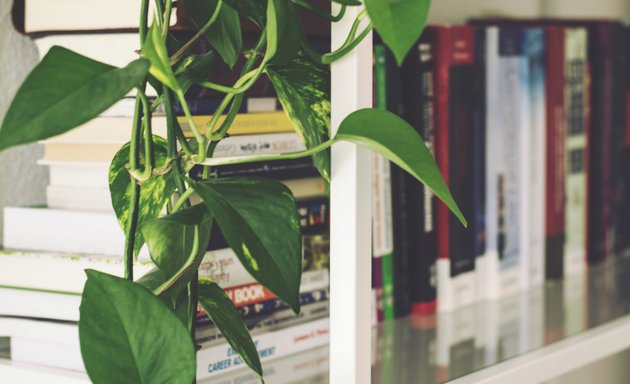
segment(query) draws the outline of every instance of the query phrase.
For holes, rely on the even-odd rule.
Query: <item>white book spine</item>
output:
[[[538,28],[528,30],[526,47],[530,58],[530,109],[531,107],[529,150],[530,155],[529,180],[529,193],[525,197],[525,208],[529,213],[529,269],[528,280],[529,286],[534,287],[543,285],[545,278],[545,203],[546,179],[545,175],[546,161],[546,103],[545,80],[546,76],[545,57],[545,37],[543,29]]]
[[[528,268],[524,267],[526,251],[528,247],[527,237],[529,218],[524,209],[524,193],[528,164],[523,159],[529,147],[525,139],[526,130],[529,126],[529,105],[527,93],[528,61],[523,55],[500,55],[499,38],[500,30],[493,26],[486,30],[487,127],[486,134],[486,229],[487,233],[486,242],[487,251],[483,262],[486,268],[484,285],[487,297],[492,298],[515,293],[526,286]],[[496,105],[504,106],[497,109]]]
[[[255,283],[256,281],[245,268],[231,248],[223,248],[225,249],[214,250],[206,252],[199,268],[199,274],[212,280],[224,288],[241,286],[248,284]],[[328,277],[328,269],[322,270],[307,271],[303,272],[303,280],[305,279],[322,280],[319,277],[316,279],[315,276],[326,275],[326,284],[322,288],[327,287]],[[320,289],[319,287],[314,289]]]
[[[115,276],[122,277],[124,271],[123,258],[118,256],[79,255],[43,253],[16,253],[0,253],[0,286],[25,289],[80,294],[83,290],[86,279],[85,269],[93,269]],[[149,261],[134,263],[134,275],[138,278],[149,272],[155,266]]]
[[[271,360],[324,345],[329,342],[329,318],[319,320],[276,331],[261,334],[252,337],[262,363]],[[234,350],[228,344],[201,349],[197,353],[197,379],[204,379],[220,373],[228,372],[246,366]]]
[[[46,189],[46,203],[49,208],[76,210],[89,210],[109,212],[114,212],[111,201],[109,188],[92,188],[70,187],[61,187],[49,185]]]
[[[79,308],[81,300],[81,296],[77,294],[60,294],[45,292],[38,292],[29,290],[5,288],[0,287],[0,315],[35,318],[62,320],[65,321],[79,321]]]
[[[111,255],[121,255],[124,249],[125,236],[114,214],[105,212],[74,211],[44,208],[4,207],[4,217],[5,221],[3,243],[6,249],[94,254]],[[145,246],[140,252],[140,257],[147,257],[148,253]]]
[[[565,30],[565,55],[566,65],[565,69],[566,85],[565,91],[567,127],[566,148],[566,180],[565,238],[564,257],[564,277],[582,273],[586,268],[587,171],[586,167],[588,143],[585,131],[586,119],[586,106],[587,80],[586,70],[587,56],[587,34],[585,29],[569,28]]]

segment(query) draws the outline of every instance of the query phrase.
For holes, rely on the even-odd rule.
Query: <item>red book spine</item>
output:
[[[450,185],[449,165],[449,145],[450,141],[449,128],[449,92],[450,66],[455,65],[469,65],[474,63],[475,39],[474,26],[467,26],[441,27],[435,27],[436,45],[436,107],[436,151],[435,156],[437,164],[447,185]],[[438,258],[448,258],[450,254],[449,237],[449,220],[450,212],[444,204],[438,204],[437,215]]]
[[[546,154],[546,195],[545,226],[546,242],[545,247],[546,279],[557,279],[562,277],[564,268],[563,263],[563,253],[565,222],[565,140],[566,132],[565,117],[564,50],[564,29],[557,27],[547,27],[546,31],[546,65],[547,69],[546,82],[546,137],[547,141]]]

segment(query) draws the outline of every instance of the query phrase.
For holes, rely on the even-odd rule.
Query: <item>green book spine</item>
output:
[[[381,258],[381,273],[382,293],[380,306],[383,310],[383,319],[394,319],[393,245],[392,226],[392,218],[391,183],[389,171],[390,165],[388,161],[384,159],[379,159],[380,166],[377,173],[380,179],[378,191],[374,192],[381,197],[378,211],[379,215],[374,215],[379,219],[375,226],[378,230],[373,235],[375,240],[374,249],[374,257]],[[382,45],[374,45],[375,66],[374,70],[375,82],[375,107],[386,109],[388,100],[387,97],[387,75],[386,48]]]

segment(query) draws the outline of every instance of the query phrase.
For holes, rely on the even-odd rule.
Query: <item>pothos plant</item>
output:
[[[178,43],[168,25],[174,4],[171,0],[155,0],[156,13],[149,24],[149,0],[142,0],[139,24],[139,58],[123,68],[109,66],[60,47],[53,47],[21,85],[0,127],[0,150],[58,135],[90,120],[135,89],[136,101],[129,142],[121,147],[111,163],[109,177],[112,205],[126,235],[124,279],[88,269],[80,310],[79,330],[81,350],[87,372],[94,383],[190,383],[195,381],[195,316],[199,304],[242,360],[262,378],[263,372],[257,351],[239,313],[223,290],[215,282],[198,276],[197,270],[205,253],[212,226],[217,225],[247,271],[296,312],[300,311],[299,289],[301,274],[302,244],[294,197],[282,183],[258,178],[236,178],[214,179],[208,177],[210,166],[311,156],[323,179],[330,180],[330,157],[328,148],[337,141],[349,141],[379,152],[424,183],[465,223],[420,135],[402,119],[384,110],[364,109],[350,114],[341,124],[335,136],[330,138],[330,64],[348,53],[375,28],[400,63],[423,29],[430,0],[333,0],[339,12],[333,15],[305,0],[180,0],[176,6],[185,8],[196,29],[193,37],[185,43]],[[264,75],[269,78],[283,107],[307,149],[299,152],[239,159],[224,159],[212,157],[217,143],[225,138],[247,91]],[[309,45],[296,12],[299,6],[335,23],[343,18],[347,7],[363,7],[342,46],[329,53],[318,52]],[[187,105],[186,92],[193,85],[217,91],[225,95],[207,125],[197,127]],[[240,57],[246,58],[235,84],[221,84],[209,81],[218,57],[232,68]],[[155,269],[134,281],[133,261],[145,242]],[[167,138],[152,135],[152,115],[158,107],[166,111]],[[244,48],[241,22],[248,18],[258,29],[256,44]],[[175,117],[173,104],[180,103],[193,136],[188,139]],[[189,52],[199,39],[205,39],[213,49],[197,55]],[[205,167],[201,180],[193,180],[186,175],[193,165]],[[158,91],[158,97],[150,101],[145,92],[148,83]],[[202,198],[199,204],[191,205],[192,193]]]

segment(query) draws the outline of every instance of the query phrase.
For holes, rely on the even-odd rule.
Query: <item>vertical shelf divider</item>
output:
[[[370,152],[351,143],[336,143],[332,148],[330,204],[331,208],[330,237],[330,384],[369,384],[371,380],[371,312],[372,308],[371,287],[371,205],[372,192],[371,169],[372,158]],[[331,123],[333,137],[343,119],[354,110],[372,106],[372,33],[351,53],[331,66]],[[348,7],[344,19],[337,23],[332,23],[331,40],[333,50],[341,46],[347,36],[351,25],[363,7]],[[338,12],[338,4],[333,3],[333,13]]]

